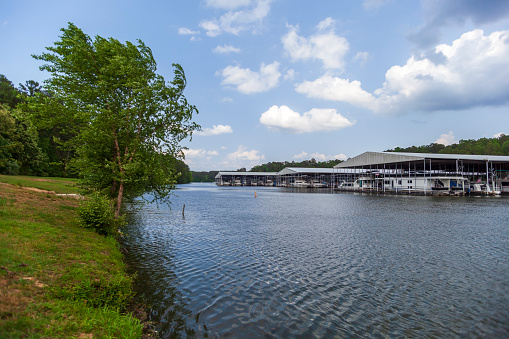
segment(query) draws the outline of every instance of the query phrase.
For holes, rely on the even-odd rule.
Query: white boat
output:
[[[307,182],[303,180],[299,179],[296,179],[292,184],[291,182],[291,187],[300,188],[305,188],[309,186]]]
[[[325,187],[325,184],[322,182],[318,180],[312,180],[311,185],[311,187],[316,188],[321,188]]]

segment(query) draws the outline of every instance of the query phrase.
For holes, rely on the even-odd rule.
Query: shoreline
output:
[[[79,226],[76,219],[76,210],[79,204],[76,188],[59,188],[59,178],[42,179],[45,187],[40,187],[41,178],[1,176],[0,181],[0,268],[0,336],[12,337],[25,336],[66,337],[72,336],[86,338],[106,336],[128,338],[152,337],[153,332],[147,318],[147,306],[134,303],[133,276],[128,275],[119,242],[111,237],[105,237]],[[4,183],[20,179],[24,184]],[[29,189],[31,180],[39,188]]]

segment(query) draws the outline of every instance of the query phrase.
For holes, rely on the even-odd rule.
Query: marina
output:
[[[219,172],[215,178],[216,186],[268,186],[302,188],[327,188],[333,190],[370,192],[396,194],[443,195],[496,195],[509,193],[509,156],[445,154],[378,152],[366,152],[353,158],[348,159],[332,168],[305,168],[287,167],[278,172]]]

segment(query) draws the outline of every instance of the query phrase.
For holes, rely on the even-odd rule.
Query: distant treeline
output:
[[[286,167],[293,167],[316,168],[330,168],[343,161],[338,159],[321,162],[317,161],[313,159],[297,162],[293,161],[289,162],[288,161],[280,162],[269,162],[264,164],[258,165],[253,167],[249,172],[278,172]],[[192,177],[192,182],[215,182],[215,177],[219,171],[203,171],[201,172],[191,171]],[[248,172],[246,168],[242,168],[235,170],[238,172]]]
[[[509,135],[502,135],[497,138],[483,138],[476,140],[471,139],[467,140],[461,140],[457,143],[446,146],[441,144],[433,143],[421,146],[413,146],[405,148],[398,147],[386,151],[391,152],[399,152],[422,153],[456,154],[487,155],[509,155]]]
[[[28,97],[32,97],[39,93],[49,96],[42,86],[32,80],[26,81],[17,88],[4,75],[0,74],[0,174],[60,177],[76,177],[76,171],[70,164],[75,155],[73,149],[66,142],[73,136],[63,132],[62,126],[45,126],[31,120],[24,104]],[[189,183],[191,179],[191,173],[188,166],[182,160],[176,159],[174,165],[181,174],[177,183]]]
[[[292,161],[290,162],[286,161],[282,162],[269,162],[261,165],[255,166],[249,171],[253,172],[277,172],[287,167],[292,167],[315,168],[331,168],[343,161],[338,159],[320,162],[312,158],[312,159],[299,162]],[[246,169],[240,169],[239,171],[241,171]]]
[[[219,171],[211,171],[205,172],[207,171],[191,171],[192,177],[192,182],[213,182],[215,181],[215,177]]]

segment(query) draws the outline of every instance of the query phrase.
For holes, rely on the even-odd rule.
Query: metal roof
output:
[[[233,176],[275,176],[278,174],[275,172],[218,172],[218,174],[214,177],[217,178],[218,178],[224,175]]]
[[[291,167],[287,167],[278,172],[279,175],[294,174],[306,173],[321,174],[332,174],[333,172],[333,168],[309,168]]]
[[[391,152],[366,152],[353,158],[351,158],[335,166],[334,168],[344,168],[360,166],[365,166],[388,163],[395,163],[417,161],[423,161],[424,159],[439,160],[446,160],[453,161],[457,160],[474,161],[484,161],[509,163],[509,156],[481,155],[449,154],[417,153]]]

